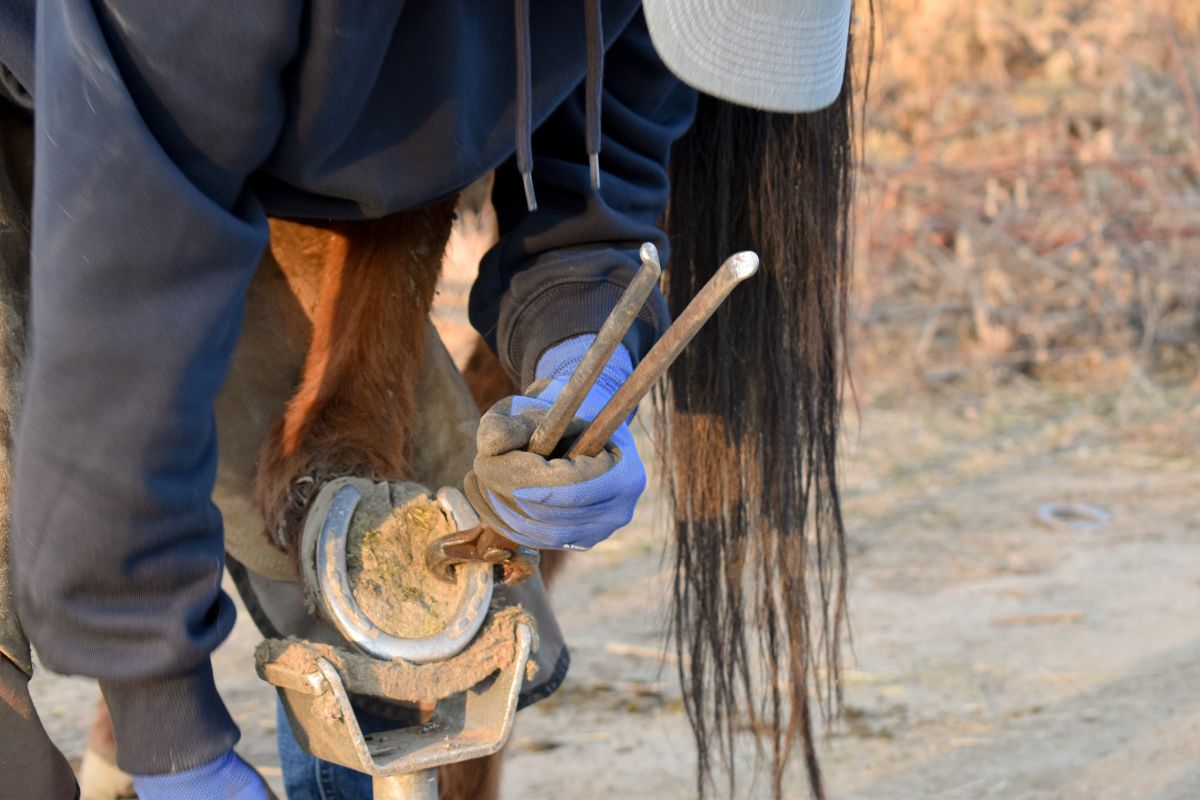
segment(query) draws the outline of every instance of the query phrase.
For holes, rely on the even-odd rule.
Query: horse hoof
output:
[[[131,776],[89,746],[84,753],[80,767],[78,781],[80,788],[80,800],[121,800],[125,798],[136,798]]]
[[[359,650],[382,660],[402,659],[414,663],[438,662],[460,653],[478,632],[488,611],[493,588],[493,565],[481,561],[468,563],[456,570],[454,582],[441,581],[427,566],[426,551],[432,540],[479,523],[474,511],[458,491],[443,488],[434,499],[422,485],[408,482],[380,482],[342,477],[324,484],[314,501],[304,525],[300,549],[300,565],[307,598],[318,614]]]

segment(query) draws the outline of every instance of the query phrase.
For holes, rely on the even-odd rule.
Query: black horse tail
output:
[[[713,745],[727,771],[731,794],[736,789],[735,740],[748,729],[771,760],[774,797],[781,797],[788,758],[799,747],[813,796],[824,796],[813,738],[813,718],[840,705],[839,642],[845,625],[846,550],[837,476],[837,447],[845,377],[844,338],[849,271],[849,225],[855,157],[852,76],[848,52],[843,88],[834,105],[814,113],[784,114],[750,110],[702,95],[693,129],[673,147],[668,225],[672,250],[665,291],[673,312],[678,314],[728,255],[747,248],[761,255],[760,273],[741,286],[677,361],[658,395],[663,474],[674,504],[675,568],[671,625],[687,711],[699,750],[699,792],[712,788]]]

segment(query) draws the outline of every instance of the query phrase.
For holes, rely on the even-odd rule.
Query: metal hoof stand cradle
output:
[[[536,637],[532,619],[517,609],[489,610],[493,586],[492,565],[477,561],[454,571],[458,593],[453,615],[443,629],[429,636],[408,638],[391,634],[371,620],[360,607],[351,588],[347,560],[348,533],[362,494],[356,479],[340,479],[327,484],[313,509],[323,521],[315,535],[307,529],[302,548],[304,579],[319,614],[360,651],[296,640],[266,640],[256,651],[258,675],[276,687],[298,742],[311,755],[373,776],[375,798],[437,798],[436,766],[486,756],[498,751],[507,740]],[[423,724],[364,736],[350,704],[350,693],[412,704],[436,704],[430,718]],[[459,491],[442,488],[435,500],[423,491],[423,501],[447,514],[459,529],[474,527],[479,521]],[[424,568],[406,576],[406,582],[425,583],[435,590],[440,579]],[[404,483],[421,501],[422,486]],[[424,543],[417,542],[418,556],[424,558]]]
[[[434,498],[419,484],[379,484],[345,477],[325,484],[313,505],[301,544],[301,565],[306,594],[317,614],[332,625],[356,650],[298,640],[266,640],[255,651],[259,676],[276,687],[299,744],[313,756],[371,775],[377,800],[437,800],[437,766],[491,755],[502,748],[510,734],[522,682],[533,667],[530,656],[537,646],[535,624],[520,608],[490,608],[495,579],[516,584],[536,568],[536,553],[480,525],[476,514],[459,490],[443,487]],[[365,494],[382,488],[388,498],[400,495],[450,519],[452,533],[424,538],[405,528],[391,532],[410,545],[403,585],[383,587],[390,597],[446,593],[450,582],[454,599],[438,630],[400,636],[370,617],[356,599],[348,556],[351,532],[373,523],[354,519]],[[745,251],[730,257],[678,318],[582,435],[572,443],[566,457],[597,452],[734,288],[758,270],[758,256]],[[534,435],[529,450],[548,458],[556,451],[568,423],[641,308],[660,273],[657,251],[648,243],[641,248],[643,266]],[[434,707],[426,723],[364,736],[349,702],[351,694]]]
[[[299,745],[314,756],[373,776],[374,796],[378,800],[437,800],[437,766],[487,756],[499,751],[509,736],[534,639],[532,622],[524,615],[510,614],[506,617],[494,616],[468,651],[445,662],[418,667],[400,662],[382,662],[336,649],[297,642],[268,641],[260,645],[259,676],[276,686]],[[439,701],[427,723],[369,735],[361,732],[347,694],[352,692],[412,703]]]

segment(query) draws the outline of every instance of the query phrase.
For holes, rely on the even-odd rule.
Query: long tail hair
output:
[[[813,796],[824,796],[813,740],[813,719],[840,704],[839,641],[845,624],[846,550],[837,476],[837,445],[844,380],[844,336],[849,270],[849,223],[855,155],[852,74],[849,52],[842,93],[830,108],[809,114],[779,114],[750,110],[702,95],[693,129],[672,150],[671,193],[667,219],[673,250],[666,280],[667,301],[677,314],[730,253],[749,248],[761,255],[760,273],[742,286],[676,362],[658,399],[663,474],[674,505],[676,542],[671,626],[687,710],[698,748],[700,795],[712,788],[713,746],[727,772],[731,795],[736,790],[735,739],[748,730],[770,758],[773,795],[779,799],[790,754],[799,747]]]

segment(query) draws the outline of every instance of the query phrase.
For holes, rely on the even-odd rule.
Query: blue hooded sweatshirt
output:
[[[492,0],[38,0],[35,47],[29,47],[32,0],[9,0],[0,16],[0,54],[6,85],[33,86],[36,151],[29,358],[15,451],[13,569],[21,621],[45,664],[56,671],[97,677],[109,703],[124,770],[138,774],[172,773],[206,763],[232,747],[239,735],[214,686],[209,655],[231,630],[235,608],[222,590],[222,520],[211,499],[217,460],[213,407],[238,336],[247,284],[268,242],[267,215],[301,218],[368,218],[426,205],[456,192],[493,168],[502,239],[485,257],[471,300],[471,320],[519,382],[529,381],[540,352],[566,337],[597,330],[637,266],[637,247],[648,239],[667,251],[657,222],[667,199],[666,163],[671,143],[690,125],[696,98],[657,58],[635,1],[600,3],[603,68],[601,91],[588,96],[585,2],[530,0],[526,23],[511,2]],[[626,341],[636,359],[666,325],[665,303],[657,295]],[[533,146],[522,158],[538,203],[532,212],[513,156],[529,135]],[[589,177],[588,140],[600,154],[600,190]]]

